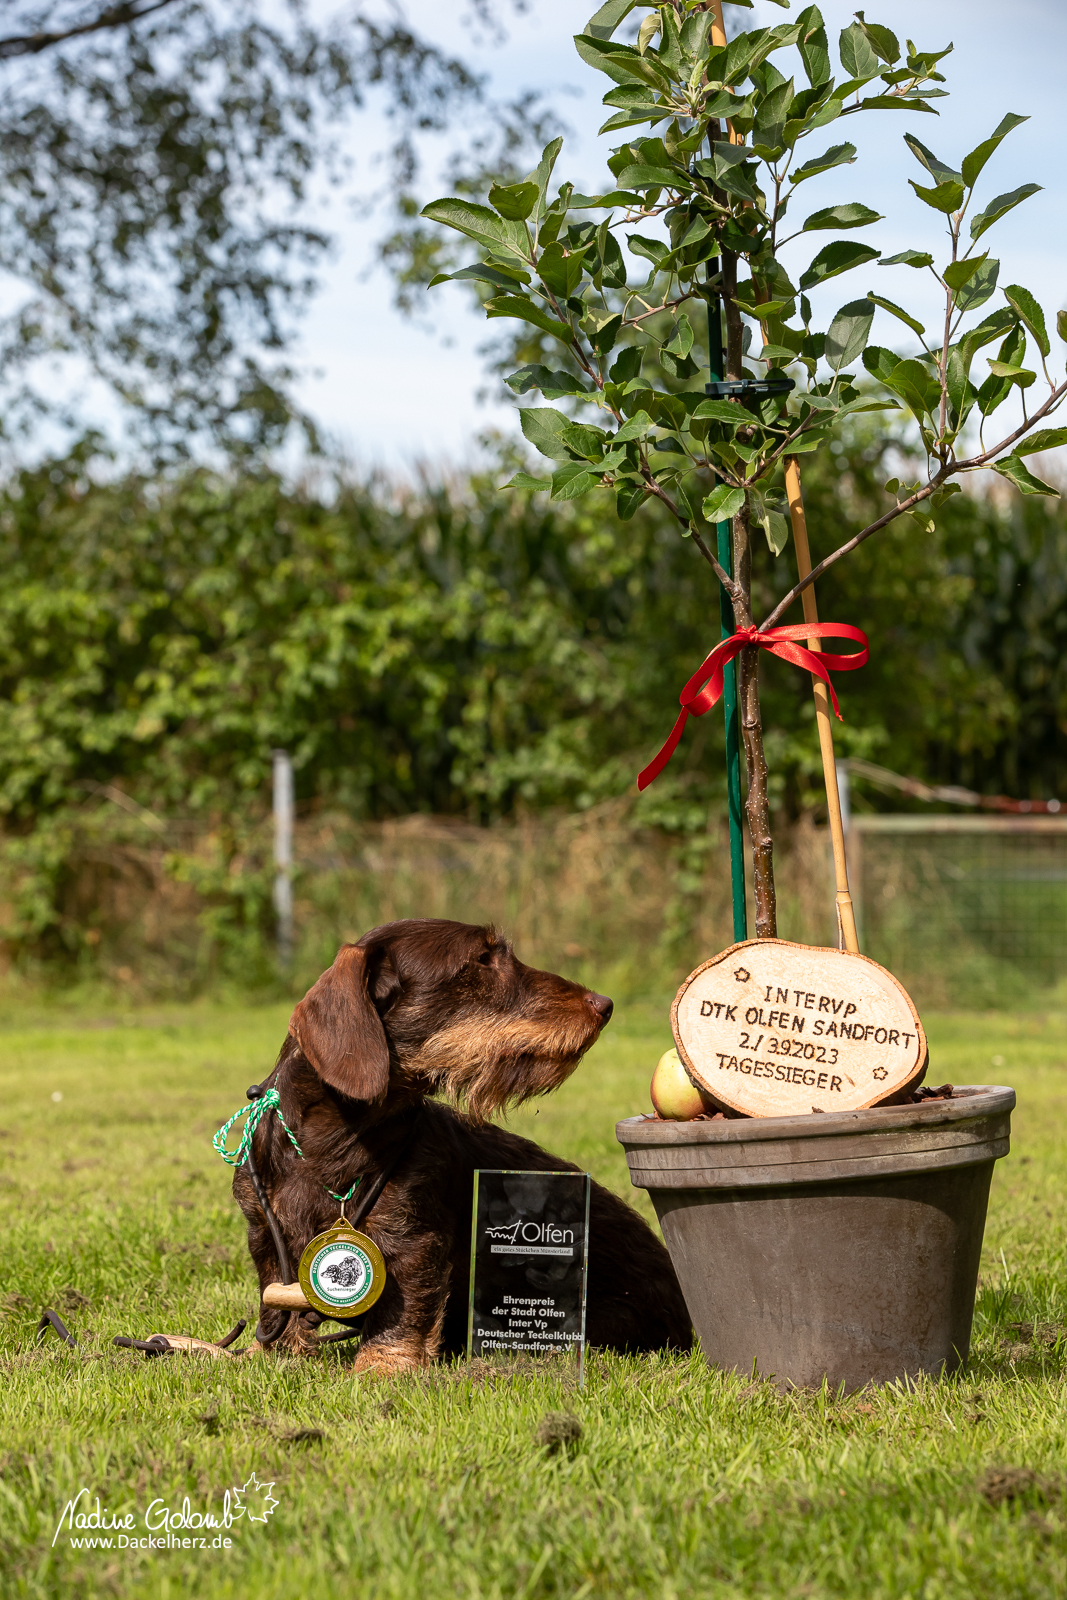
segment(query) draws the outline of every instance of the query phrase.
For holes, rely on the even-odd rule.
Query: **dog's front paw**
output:
[[[387,1377],[424,1368],[430,1364],[430,1357],[421,1341],[411,1340],[392,1342],[371,1342],[362,1346],[354,1364],[354,1371],[359,1374]]]

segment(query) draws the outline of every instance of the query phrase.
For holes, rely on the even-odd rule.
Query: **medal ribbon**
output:
[[[668,738],[655,758],[639,773],[638,790],[644,790],[662,773],[677,747],[689,716],[702,716],[718,702],[723,692],[723,668],[745,648],[765,649],[773,655],[812,673],[826,683],[835,714],[841,719],[838,701],[828,670],[854,670],[866,664],[869,658],[868,638],[862,630],[852,625],[833,623],[808,623],[761,630],[755,626],[744,627],[716,645],[684,687],[679,697],[681,711]],[[863,649],[848,655],[825,654],[806,649],[797,641],[828,637],[846,638],[859,643]]]
[[[271,1112],[276,1115],[298,1155],[305,1159],[300,1145],[288,1125],[281,1110],[278,1091],[273,1086],[247,1105],[241,1107],[215,1134],[212,1141],[214,1149],[230,1166],[241,1166],[249,1155],[256,1130],[262,1117]],[[248,1119],[244,1126],[240,1143],[235,1153],[226,1149],[226,1139],[230,1128],[243,1115]],[[344,1195],[331,1191],[324,1185],[325,1192],[343,1204],[352,1197],[361,1180],[357,1178]]]

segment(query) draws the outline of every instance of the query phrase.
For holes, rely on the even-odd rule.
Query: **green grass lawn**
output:
[[[1011,1155],[995,1174],[971,1364],[959,1380],[880,1389],[842,1400],[824,1392],[780,1394],[771,1386],[710,1371],[701,1359],[590,1359],[585,1391],[576,1392],[567,1367],[447,1369],[394,1381],[352,1378],[350,1345],[313,1358],[210,1362],[198,1356],[151,1361],[111,1348],[113,1334],[172,1330],[214,1338],[254,1310],[255,1289],[227,1169],[211,1150],[210,1136],[269,1067],[286,1028],[285,1005],[29,1027],[8,1016],[0,1043],[0,1593],[11,1596],[219,1596],[498,1597],[673,1596],[1058,1597],[1067,1593],[1067,1424],[1064,1175],[1067,1054],[1060,1017],[928,1016],[934,1081],[1011,1083],[1019,1092]],[[574,1078],[556,1097],[511,1123],[632,1197],[613,1123],[646,1107],[650,1068],[669,1040],[664,1009],[625,1008]],[[138,1539],[149,1503],[222,1512],[222,1494],[256,1475],[278,1502],[268,1521],[236,1520],[229,1549],[84,1549],[54,1536],[63,1505],[83,1487],[112,1514],[134,1513]],[[577,1446],[550,1455],[536,1433],[551,1411],[576,1415],[583,1430]],[[58,1308],[79,1336],[78,1353],[32,1338],[42,1303]],[[986,1475],[994,1468],[1028,1469],[1018,1478],[999,1502]]]

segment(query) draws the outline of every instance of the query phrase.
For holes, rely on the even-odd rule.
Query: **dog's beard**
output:
[[[598,1033],[574,1019],[544,1021],[522,1018],[478,1019],[457,1022],[431,1036],[404,1064],[406,1076],[428,1080],[434,1090],[446,1093],[478,1120],[488,1119],[493,1113],[555,1089],[573,1072]]]

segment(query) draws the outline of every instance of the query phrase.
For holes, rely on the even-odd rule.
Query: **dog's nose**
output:
[[[613,1002],[609,997],[591,992],[586,997],[593,1009],[605,1023],[610,1019],[613,1011]]]

